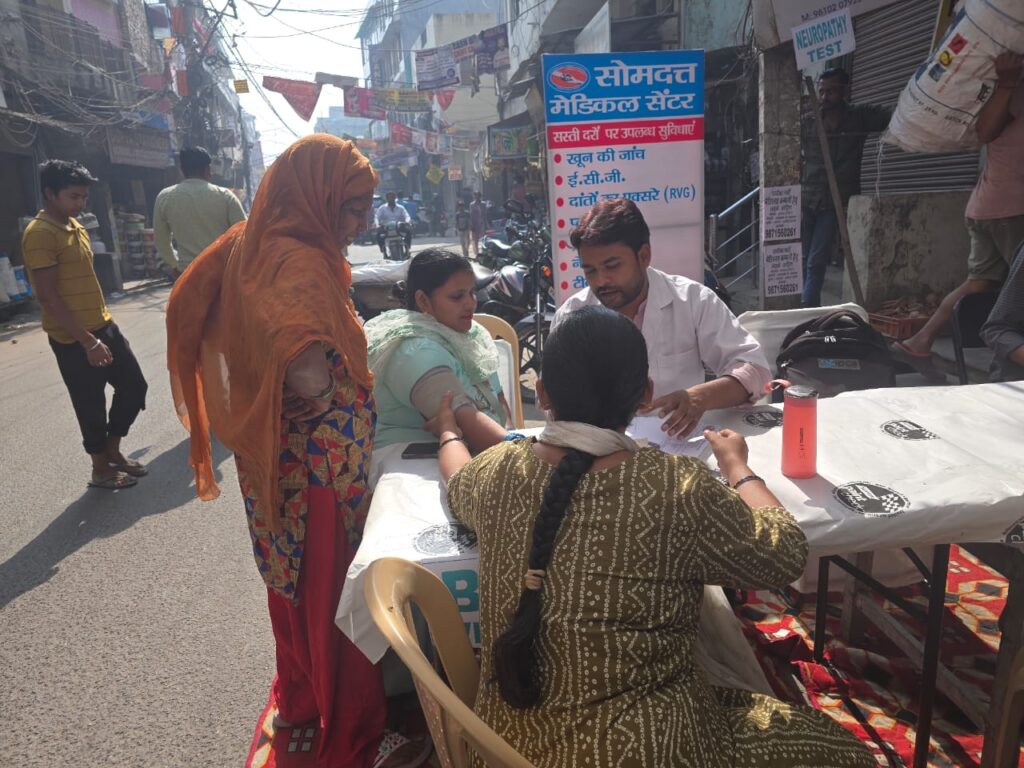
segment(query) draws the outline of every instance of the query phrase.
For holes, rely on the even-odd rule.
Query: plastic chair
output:
[[[982,348],[986,346],[980,334],[981,329],[989,317],[998,297],[998,292],[982,292],[964,295],[955,305],[952,320],[952,330],[954,354],[957,376],[961,385],[967,385],[969,381],[965,349]]]
[[[506,377],[499,377],[508,381],[502,381],[510,408],[514,429],[524,429],[524,420],[519,367],[520,354],[518,338],[512,326],[504,320],[496,316],[481,313],[474,316],[474,320],[486,329],[494,339],[500,339],[508,343],[511,349],[511,359],[506,364],[508,368]]]
[[[366,571],[364,593],[373,620],[412,675],[438,756],[444,768],[469,768],[469,747],[491,768],[532,768],[531,764],[497,734],[472,711],[479,683],[479,669],[454,598],[441,580],[429,570],[418,564],[398,558],[382,558],[373,562]],[[446,684],[424,654],[416,637],[412,613],[414,604],[426,620],[443,669],[450,683]]]
[[[1020,753],[1020,731],[1024,713],[1024,648],[1017,652],[1010,673],[1004,701],[1002,717],[997,734],[994,767],[999,768],[1014,768],[1018,765]]]

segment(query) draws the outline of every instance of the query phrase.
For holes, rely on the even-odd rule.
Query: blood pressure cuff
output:
[[[464,407],[470,407],[477,409],[475,403],[466,392],[462,384],[451,368],[443,366],[439,366],[429,370],[416,381],[410,393],[410,402],[427,420],[436,417],[440,409],[441,400],[448,391],[455,393],[451,410],[456,411]]]

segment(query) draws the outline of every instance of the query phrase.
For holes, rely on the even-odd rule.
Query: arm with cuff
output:
[[[467,394],[461,382],[450,367],[438,366],[429,370],[416,381],[410,393],[411,404],[428,420],[434,418],[440,410],[442,400],[447,392],[453,392],[452,410],[467,442],[472,450],[478,452],[490,447],[502,441],[506,435],[506,431],[492,419],[479,411],[471,397]]]

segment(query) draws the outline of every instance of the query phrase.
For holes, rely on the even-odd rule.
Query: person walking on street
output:
[[[157,251],[175,281],[200,253],[232,226],[246,218],[241,203],[231,190],[211,183],[211,156],[203,147],[186,147],[179,152],[179,163],[184,179],[181,183],[162,190],[157,197],[153,216]],[[177,247],[176,252],[172,244],[172,238]]]
[[[478,258],[479,254],[479,242],[484,236],[486,228],[486,221],[487,217],[486,204],[483,202],[481,193],[478,191],[474,193],[473,202],[470,204],[469,209],[471,224],[471,238],[470,242],[474,259]]]
[[[829,141],[829,150],[844,210],[850,198],[860,192],[860,176],[864,145],[869,134],[885,130],[892,115],[892,108],[878,105],[861,104],[853,105],[847,102],[850,79],[847,71],[837,68],[823,71],[817,82],[821,114]],[[802,234],[804,286],[801,301],[803,307],[817,307],[821,305],[821,293],[830,256],[834,250],[839,224],[829,185],[815,116],[811,114],[802,118],[801,133],[803,160],[802,185]]]
[[[22,240],[22,254],[29,278],[42,310],[42,322],[73,405],[83,439],[83,444],[93,463],[89,486],[112,490],[133,486],[147,471],[141,464],[126,457],[120,446],[144,406],[148,385],[127,341],[113,321],[95,273],[89,235],[77,219],[86,207],[90,186],[97,181],[84,166],[71,161],[51,160],[40,166],[40,182],[45,206],[26,228]],[[108,384],[114,388],[113,400],[108,415],[105,390]]]
[[[921,330],[902,343],[893,344],[893,351],[906,362],[928,367],[934,342],[951,317],[956,303],[966,294],[994,290],[1005,280],[1018,248],[1024,240],[1024,84],[1022,78],[1024,59],[1020,54],[1005,51],[995,59],[997,86],[977,118],[976,132],[986,151],[985,165],[966,207],[966,224],[970,237],[970,251],[967,261],[967,279],[943,299],[936,311]]]
[[[370,500],[368,473],[377,420],[365,337],[350,297],[351,271],[344,251],[365,229],[378,176],[352,143],[322,132],[295,141],[271,166],[257,191],[250,220],[233,228],[198,258],[173,288],[167,310],[168,362],[176,410],[191,435],[190,462],[195,469],[197,493],[205,500],[218,496],[210,443],[211,430],[234,453],[256,562],[267,589],[270,618],[276,644],[276,675],[272,685],[275,729],[315,723],[322,728],[316,766],[361,768],[414,767],[427,757],[430,746],[385,730],[386,704],[381,672],[335,625],[334,618],[348,568],[360,543]]]
[[[469,258],[469,254],[471,238],[471,215],[466,208],[466,204],[462,201],[458,201],[455,217],[455,223],[457,232],[460,240],[463,258]]]

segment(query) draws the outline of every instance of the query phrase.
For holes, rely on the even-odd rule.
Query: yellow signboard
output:
[[[246,94],[250,92],[249,87],[248,81],[245,79],[235,79],[233,83],[235,93],[240,94]]]
[[[439,166],[433,166],[427,171],[426,175],[427,179],[434,184],[439,184],[446,174]]]

